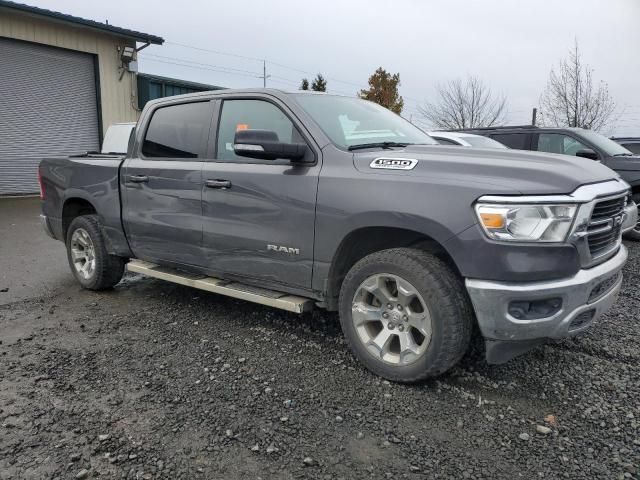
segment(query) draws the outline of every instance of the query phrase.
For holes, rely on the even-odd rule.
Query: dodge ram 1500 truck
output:
[[[51,236],[66,243],[70,268],[82,287],[97,290],[114,287],[127,269],[174,282],[300,313],[315,306],[338,312],[343,332],[355,356],[372,371],[391,380],[409,382],[439,375],[456,364],[467,350],[475,324],[485,340],[487,361],[502,363],[548,339],[564,338],[585,330],[613,304],[621,284],[627,251],[621,241],[621,229],[627,215],[635,225],[636,208],[629,199],[629,186],[610,168],[561,155],[443,146],[399,116],[375,104],[355,98],[309,93],[288,93],[267,89],[206,92],[153,100],[146,105],[124,156],[96,154],[43,160],[40,166],[43,226]]]

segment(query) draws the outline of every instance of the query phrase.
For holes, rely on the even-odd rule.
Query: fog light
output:
[[[587,324],[594,318],[596,310],[592,309],[584,312],[575,317],[571,322],[569,326],[569,331],[583,327]]]
[[[508,313],[513,317],[519,320],[534,320],[554,316],[562,307],[562,299],[558,297],[554,297],[554,298],[542,299],[530,301],[513,301],[508,304]]]

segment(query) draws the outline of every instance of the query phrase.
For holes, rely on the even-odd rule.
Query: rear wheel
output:
[[[84,288],[92,290],[101,290],[111,288],[120,281],[124,273],[125,259],[108,254],[97,215],[85,215],[74,218],[67,232],[67,251],[68,259],[72,272],[78,281]]]
[[[421,250],[402,248],[377,252],[362,259],[349,271],[342,285],[340,297],[340,318],[343,331],[355,355],[368,369],[383,377],[398,382],[413,382],[440,375],[458,362],[468,348],[473,322],[471,307],[460,279],[443,261]]]
[[[640,241],[640,215],[635,227],[631,230],[625,234],[625,238],[636,241]],[[640,194],[634,194],[632,197],[633,201],[638,205],[639,215],[640,213]]]

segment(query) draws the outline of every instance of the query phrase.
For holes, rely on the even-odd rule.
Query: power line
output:
[[[195,65],[211,67],[220,68],[239,72],[252,74],[259,77],[261,76],[259,72],[252,71],[230,67],[199,62],[173,57],[166,56],[146,53],[138,54],[144,58],[153,57],[167,60],[171,60],[183,63],[195,64]]]
[[[173,45],[182,47],[216,54],[229,56],[233,57],[240,58],[262,62],[265,59],[231,53],[208,49],[200,47],[193,46],[180,43],[174,42],[165,41],[165,44]]]
[[[214,71],[219,73],[223,73],[240,76],[255,78],[263,78],[259,75],[249,74],[238,72],[226,70],[222,67],[215,68],[211,67],[196,65],[184,64],[186,63],[173,62],[165,60],[150,58],[146,58],[147,61],[157,62],[167,64],[180,66],[202,70]]]
[[[266,64],[275,66],[311,76],[315,75],[314,73],[295,67],[266,59],[254,57],[199,47],[182,43],[165,41],[165,44],[177,46],[205,52],[248,60],[262,62],[264,71],[263,75],[266,76]],[[359,89],[365,89],[368,87],[362,84],[327,76],[325,78],[329,81],[357,87]],[[409,100],[413,101],[419,104],[423,103],[423,100],[419,100],[414,98],[403,95],[403,98]]]

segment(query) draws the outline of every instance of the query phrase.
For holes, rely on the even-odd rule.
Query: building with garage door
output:
[[[0,195],[25,194],[38,192],[37,167],[42,157],[66,155],[99,149],[104,132],[112,123],[136,121],[139,113],[137,93],[136,65],[137,51],[150,44],[162,44],[164,40],[160,37],[8,1],[0,0]]]

